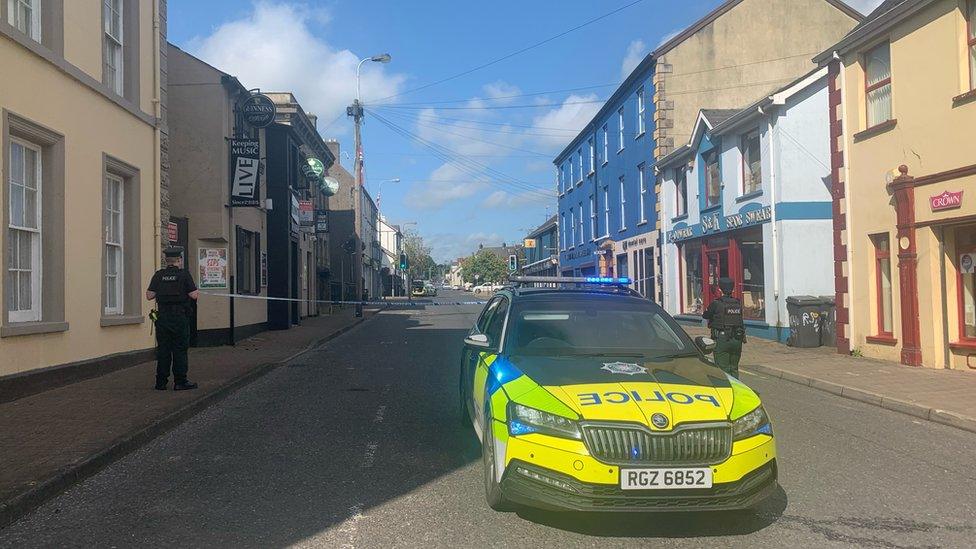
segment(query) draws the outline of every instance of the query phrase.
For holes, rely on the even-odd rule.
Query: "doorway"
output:
[[[290,296],[291,300],[289,309],[292,325],[300,325],[299,279],[301,271],[299,264],[300,253],[297,241],[290,241],[290,271],[289,276]]]
[[[712,301],[720,297],[722,293],[719,287],[719,280],[724,277],[729,277],[729,254],[728,249],[708,251],[705,255],[706,259],[705,272],[705,301],[704,305],[706,309]]]

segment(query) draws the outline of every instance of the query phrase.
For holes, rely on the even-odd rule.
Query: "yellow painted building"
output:
[[[65,379],[83,370],[94,372],[138,355],[148,357],[154,341],[146,318],[149,308],[142,292],[159,261],[160,115],[159,27],[165,29],[165,0],[24,0],[0,3],[0,172],[2,176],[0,244],[0,295],[0,381],[23,378],[24,373],[43,370],[49,378]],[[80,366],[69,371],[61,366]]]
[[[831,66],[832,165],[834,190],[835,274],[838,303],[838,346],[841,353],[850,351],[929,368],[976,369],[976,273],[976,146],[972,141],[976,122],[976,0],[887,0],[837,45],[817,57],[817,61]]]

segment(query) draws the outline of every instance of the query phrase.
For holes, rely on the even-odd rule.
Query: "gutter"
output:
[[[161,114],[161,102],[160,89],[161,85],[160,70],[161,63],[160,58],[161,51],[160,28],[161,27],[159,14],[160,0],[153,0],[153,31],[154,35],[153,68],[153,78],[154,86],[152,99],[154,119],[153,139],[154,151],[153,181],[154,185],[153,193],[154,199],[154,228],[153,232],[154,244],[153,263],[155,271],[161,267],[162,238],[161,215],[161,127],[162,123]]]
[[[904,0],[903,2],[894,6],[886,12],[869,21],[863,22],[827,50],[813,57],[813,62],[821,66],[828,64],[834,59],[837,54],[844,55],[877,35],[882,33],[892,26],[933,2],[935,0]]]

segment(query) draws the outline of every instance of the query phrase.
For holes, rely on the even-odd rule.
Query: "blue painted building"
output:
[[[558,276],[558,262],[559,244],[557,216],[554,215],[527,235],[524,250],[524,263],[522,269],[522,274],[532,276]],[[528,245],[531,240],[533,245]]]
[[[829,113],[826,68],[812,72],[742,110],[701,110],[690,142],[659,160],[662,248],[663,305],[676,318],[701,322],[701,312],[719,295],[718,278],[729,277],[736,281],[735,296],[741,299],[748,332],[753,335],[785,341],[789,334],[786,298],[797,295],[832,295],[834,290],[832,212],[830,188]]]
[[[649,298],[657,295],[656,259],[658,240],[654,182],[654,90],[653,86],[654,58],[648,55],[618,88],[594,117],[554,160],[558,195],[559,255],[559,273],[569,276],[627,276],[634,279],[633,287]]]

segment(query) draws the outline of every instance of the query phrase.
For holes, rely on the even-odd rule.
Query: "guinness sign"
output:
[[[263,94],[253,94],[240,105],[240,110],[246,122],[253,127],[263,128],[268,126],[273,123],[276,113],[276,107],[273,101],[267,96]]]

